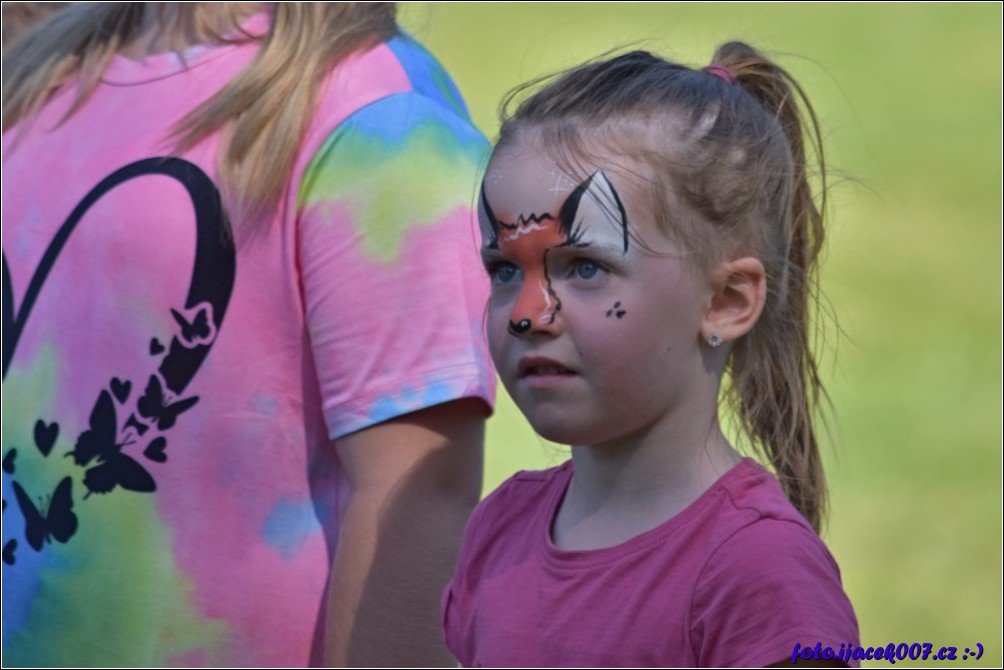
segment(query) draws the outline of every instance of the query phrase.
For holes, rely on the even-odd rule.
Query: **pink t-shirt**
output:
[[[480,325],[487,292],[471,205],[488,144],[471,123],[447,75],[423,47],[401,34],[336,68],[326,85],[279,211],[268,221],[234,220],[228,234],[224,214],[239,211],[220,198],[216,136],[172,159],[168,129],[238,72],[257,53],[257,43],[204,47],[133,61],[116,56],[90,100],[64,124],[58,123],[72,101],[72,86],[55,96],[36,119],[3,135],[3,659],[16,666],[301,666],[320,661],[326,592],[341,516],[350,493],[334,449],[339,437],[410,412],[464,397],[492,402],[495,384]]]
[[[454,579],[442,598],[447,644],[463,665],[478,667],[671,667],[760,666],[790,660],[794,644],[833,646],[859,642],[855,613],[841,586],[839,569],[823,543],[785,498],[776,479],[755,462],[743,460],[686,509],[658,527],[613,547],[585,552],[558,549],[550,539],[550,527],[573,472],[571,462],[547,471],[518,473],[482,502],[470,522]]]

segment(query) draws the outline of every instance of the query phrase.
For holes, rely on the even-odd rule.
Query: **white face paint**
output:
[[[496,174],[486,181],[482,192],[481,219],[487,254],[496,251],[515,260],[523,277],[524,288],[514,306],[510,318],[510,332],[518,334],[532,327],[534,323],[551,323],[560,307],[560,297],[555,293],[547,257],[560,249],[603,249],[610,253],[626,254],[629,247],[626,213],[614,187],[600,170],[573,188],[566,185],[571,181],[562,174],[541,200],[543,207],[517,210],[510,208],[497,210],[490,203],[487,192],[507,188],[512,180]],[[556,209],[557,197],[566,194],[564,199]],[[515,183],[523,185],[518,176]]]

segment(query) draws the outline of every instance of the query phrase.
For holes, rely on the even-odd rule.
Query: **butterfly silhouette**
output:
[[[17,539],[12,539],[4,545],[2,552],[2,558],[3,562],[9,565],[14,565],[16,562],[16,558],[15,554],[17,546]]]
[[[90,493],[107,493],[117,486],[137,492],[151,492],[156,490],[156,484],[149,472],[132,457],[122,452],[122,448],[130,442],[119,443],[117,439],[118,432],[115,406],[111,396],[106,389],[102,391],[90,416],[90,429],[80,435],[74,449],[70,454],[78,465],[85,466],[96,458],[99,464],[88,469],[85,475],[84,483]]]
[[[155,422],[158,429],[163,431],[173,427],[178,416],[189,409],[198,402],[199,397],[195,396],[172,402],[168,400],[159,377],[155,374],[150,376],[144,395],[137,401],[137,408],[140,416],[149,423]]]
[[[211,317],[211,304],[203,302],[195,311],[191,321],[182,313],[174,309],[169,310],[181,329],[180,339],[188,348],[211,343],[216,336],[216,329]]]
[[[63,478],[57,486],[44,511],[36,507],[26,492],[17,482],[13,482],[14,491],[25,519],[25,533],[28,544],[39,552],[43,545],[53,539],[64,544],[76,533],[78,521],[73,511],[72,480],[68,476]],[[17,544],[11,546],[11,557],[13,560],[13,550]]]

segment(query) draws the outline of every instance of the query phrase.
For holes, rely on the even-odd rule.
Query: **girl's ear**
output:
[[[752,257],[744,257],[723,263],[713,270],[711,277],[713,294],[701,325],[701,337],[707,342],[713,334],[723,342],[734,342],[752,329],[764,308],[766,296],[766,275],[764,267],[759,259]]]

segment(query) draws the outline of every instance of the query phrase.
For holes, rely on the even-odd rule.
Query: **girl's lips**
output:
[[[517,370],[517,377],[520,379],[526,379],[563,378],[576,375],[576,372],[559,362],[545,357],[530,356],[522,358],[519,362]]]

